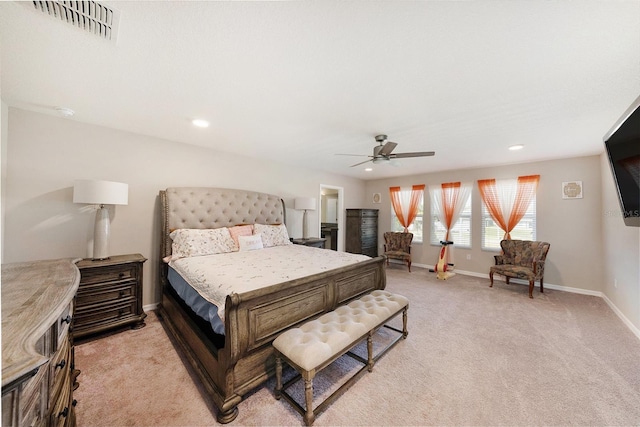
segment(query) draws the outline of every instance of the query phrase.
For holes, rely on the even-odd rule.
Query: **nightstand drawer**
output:
[[[81,334],[84,329],[99,327],[101,325],[115,324],[119,321],[135,315],[137,302],[134,298],[120,302],[108,304],[99,304],[76,309],[76,325],[74,331],[75,334]]]
[[[83,271],[80,283],[80,288],[81,288],[87,285],[126,280],[137,280],[136,268],[135,265],[127,265],[113,266],[100,268],[83,270]]]
[[[83,307],[101,302],[106,302],[115,301],[136,296],[136,287],[137,283],[134,279],[121,282],[116,282],[108,284],[89,287],[79,290],[77,294],[77,304]]]

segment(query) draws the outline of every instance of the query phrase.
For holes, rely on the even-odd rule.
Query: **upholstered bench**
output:
[[[276,358],[276,383],[275,396],[277,400],[283,396],[303,416],[306,425],[311,425],[317,415],[321,412],[359,378],[367,370],[371,372],[376,361],[401,339],[407,337],[407,312],[409,303],[406,297],[381,290],[377,290],[304,324],[299,327],[290,329],[278,336],[273,342]],[[313,409],[313,380],[316,374],[337,359],[346,354],[364,365],[329,397]],[[373,335],[382,325],[401,334],[397,337],[376,355],[373,355]],[[306,411],[287,393],[286,389],[300,379],[304,378]],[[300,373],[285,384],[282,384],[282,359]],[[348,350],[367,338],[367,361]],[[385,324],[402,312],[404,329],[400,330]]]

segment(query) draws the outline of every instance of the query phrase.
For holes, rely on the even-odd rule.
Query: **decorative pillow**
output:
[[[260,234],[254,234],[256,235],[247,236],[241,235],[243,236],[238,236],[239,246],[239,251],[247,251],[261,249],[263,248],[263,242]]]
[[[238,236],[251,236],[253,233],[253,225],[238,225],[233,227],[228,228],[230,235],[234,242],[234,251],[239,251],[239,243]]]
[[[254,224],[254,233],[258,234],[259,232],[262,236],[263,244],[265,248],[276,246],[288,245],[292,244],[289,238],[287,230],[285,224],[273,225]]]
[[[172,253],[171,260],[187,257],[199,256],[233,252],[235,249],[235,245],[227,228],[220,228],[216,229],[178,229],[169,234],[172,239]]]

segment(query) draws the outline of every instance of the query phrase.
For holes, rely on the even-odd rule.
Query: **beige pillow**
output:
[[[291,244],[285,224],[273,225],[254,224],[254,234],[262,234],[262,241],[265,248],[276,246],[290,245]]]
[[[171,260],[188,257],[208,255],[233,252],[235,249],[235,244],[230,234],[228,229],[223,227],[216,229],[177,229],[170,234],[172,241],[172,253]]]

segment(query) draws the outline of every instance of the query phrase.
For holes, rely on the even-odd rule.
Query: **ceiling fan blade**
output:
[[[377,154],[385,156],[387,156],[394,150],[397,145],[397,143],[389,141],[385,143],[385,144],[380,150]]]
[[[436,152],[430,151],[428,152],[415,152],[403,153],[391,154],[387,157],[394,158],[406,158],[419,157],[434,156]]]
[[[367,155],[353,154],[347,154],[337,153],[334,155],[345,156],[354,156],[363,157],[367,157]]]
[[[370,159],[365,161],[349,166],[352,167],[353,167],[361,165],[369,162],[373,160],[374,159]]]

